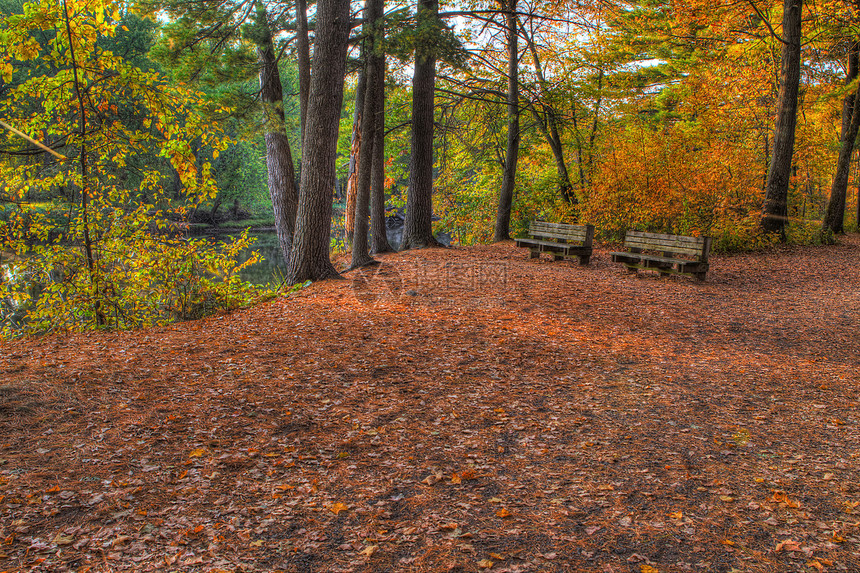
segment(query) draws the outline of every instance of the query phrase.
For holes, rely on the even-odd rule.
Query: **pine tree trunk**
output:
[[[431,247],[440,245],[432,233],[432,207],[434,152],[433,146],[434,130],[434,100],[436,55],[434,46],[426,44],[416,46],[416,59],[413,80],[412,124],[411,147],[412,153],[410,179],[408,190],[402,249]],[[438,22],[438,0],[419,0],[419,26]]]
[[[767,232],[777,232],[785,240],[785,227],[787,219],[787,205],[797,118],[797,103],[799,86],[801,55],[801,28],[802,0],[784,0],[782,60],[771,163],[768,172],[762,221],[762,229]]]
[[[515,184],[520,139],[519,120],[519,101],[518,68],[519,61],[518,46],[518,37],[515,13],[517,0],[508,0],[506,19],[508,40],[508,54],[507,143],[503,176],[497,208],[494,237],[495,242],[504,241],[510,239],[510,223]]]
[[[379,66],[380,82],[381,86],[377,101],[376,116],[377,127],[373,149],[371,181],[371,245],[370,250],[371,254],[390,252],[394,251],[387,238],[387,232],[385,212],[385,77],[386,65],[384,55],[375,63]]]
[[[295,185],[295,174],[290,145],[286,133],[283,103],[282,87],[266,11],[262,3],[257,2],[257,24],[263,32],[257,49],[260,68],[259,77],[262,103],[265,115],[264,138],[266,146],[266,157],[269,193],[271,198],[276,230],[284,261],[289,260],[296,216],[298,194]]]
[[[331,223],[332,199],[336,176],[336,151],[343,90],[348,36],[350,28],[350,0],[319,0],[317,7],[317,23],[312,75],[310,85],[304,155],[296,228],[287,276],[288,282],[294,284],[307,280],[320,280],[339,276],[329,258]]]
[[[350,149],[350,158],[346,183],[345,211],[344,216],[344,230],[346,240],[351,243],[354,235],[355,213],[356,194],[358,181],[358,171],[361,159],[361,136],[362,116],[367,84],[367,75],[364,65],[359,73],[356,89],[356,93]],[[365,61],[365,49],[362,45],[361,61]]]
[[[297,30],[297,63],[299,78],[301,141],[303,146],[305,131],[310,79],[310,54],[308,34],[307,11],[307,0],[296,0]]]
[[[844,219],[851,158],[860,125],[860,95],[856,90],[846,96],[843,103],[840,149],[830,195],[822,227],[823,236],[829,239],[832,235],[844,233]],[[849,56],[849,64],[846,82],[849,84],[857,78],[860,61],[860,43],[856,43],[852,46]]]
[[[384,89],[377,62],[380,57],[376,53],[377,48],[381,43],[381,37],[377,36],[376,24],[382,17],[384,0],[366,0],[365,7],[366,22],[364,26],[367,82],[362,117],[360,157],[365,157],[359,163],[357,183],[355,218],[355,231],[353,240],[351,268],[356,268],[376,262],[369,256],[369,209],[372,167],[377,126],[377,112],[380,87]]]

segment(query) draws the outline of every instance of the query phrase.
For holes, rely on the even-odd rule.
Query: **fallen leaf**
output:
[[[372,556],[378,549],[378,545],[372,545],[367,547],[363,550],[358,553],[367,557],[368,557]]]
[[[494,562],[488,559],[483,559],[477,562],[477,563],[480,568],[485,569],[489,569],[493,567],[494,563]]]
[[[59,546],[64,546],[71,545],[74,541],[74,536],[70,535],[65,535],[59,534],[54,538],[53,542]]]
[[[193,449],[189,454],[189,457],[194,458],[198,458],[203,456],[206,452],[207,451],[203,448]]]
[[[504,508],[502,508],[496,512],[496,516],[500,517],[501,518],[506,518],[511,516],[512,514],[508,509]]]
[[[336,516],[337,515],[342,511],[344,511],[348,510],[348,506],[342,503],[338,502],[329,506],[329,510],[333,512]]]
[[[790,552],[797,552],[801,550],[799,543],[791,539],[787,539],[778,543],[775,548],[775,552],[785,551]]]
[[[640,564],[640,573],[659,573],[658,569],[649,565],[645,564]]]

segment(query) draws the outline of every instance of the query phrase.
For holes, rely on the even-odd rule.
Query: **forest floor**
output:
[[[860,571],[860,374],[860,237],[852,235],[833,247],[796,247],[713,259],[707,280],[629,274],[600,249],[590,265],[532,259],[511,244],[411,252],[380,256],[382,264],[245,311],[138,332],[59,336],[0,343],[0,571],[403,572],[483,571],[704,572]]]

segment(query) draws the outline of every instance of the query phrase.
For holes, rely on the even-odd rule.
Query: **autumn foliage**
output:
[[[223,249],[206,240],[188,241],[178,237],[187,211],[216,193],[210,162],[199,160],[193,149],[206,148],[213,158],[229,143],[217,126],[209,121],[202,95],[180,85],[169,86],[159,74],[134,67],[101,45],[119,32],[122,3],[92,0],[86,2],[26,3],[22,13],[2,20],[3,78],[13,82],[9,95],[0,104],[0,115],[36,142],[55,149],[52,155],[34,156],[31,143],[8,130],[3,136],[14,150],[13,159],[0,163],[5,204],[0,229],[0,249],[12,260],[4,261],[0,332],[5,335],[94,328],[129,328],[199,315],[221,308],[232,308],[261,294],[262,290],[240,282],[237,271],[254,260],[239,264],[236,255],[250,244],[246,234]],[[156,150],[164,160],[160,164],[142,163],[137,156]],[[182,184],[181,193],[170,192],[164,185],[174,172]],[[12,62],[22,67],[14,73]]]

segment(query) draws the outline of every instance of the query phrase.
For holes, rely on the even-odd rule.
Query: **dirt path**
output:
[[[855,234],[836,247],[800,248],[714,259],[707,281],[629,275],[600,250],[590,266],[531,259],[510,245],[404,253],[382,257],[383,265],[244,312],[147,331],[46,338],[0,345],[0,571],[573,571],[663,573],[673,571],[860,571],[860,374],[860,240]]]

